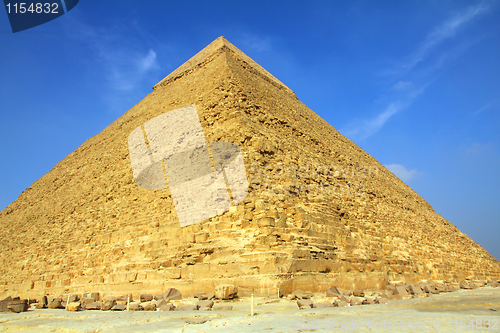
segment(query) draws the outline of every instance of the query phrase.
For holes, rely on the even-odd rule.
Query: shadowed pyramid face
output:
[[[245,168],[240,148],[235,144],[223,142],[211,143],[211,154],[202,129],[195,106],[193,105],[162,114],[146,122],[132,131],[128,139],[130,158],[135,181],[138,186],[148,189],[166,189],[168,183],[181,226],[185,226],[199,222],[221,214],[230,209],[232,204],[237,205],[245,198],[248,192],[248,186]]]

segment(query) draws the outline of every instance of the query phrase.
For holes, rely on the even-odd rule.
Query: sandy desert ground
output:
[[[98,332],[102,333],[155,332],[311,332],[330,331],[353,332],[357,331],[378,332],[474,332],[483,331],[500,332],[500,288],[485,287],[473,290],[463,290],[435,295],[429,297],[395,301],[384,304],[355,306],[342,308],[315,308],[299,310],[295,301],[274,298],[254,298],[255,315],[250,317],[250,298],[245,298],[217,303],[234,306],[232,311],[225,311],[114,312],[92,311],[69,312],[65,310],[40,309],[18,314],[12,313],[0,313],[0,331],[13,332],[72,332],[77,333]],[[196,299],[188,300],[183,303],[196,303]]]

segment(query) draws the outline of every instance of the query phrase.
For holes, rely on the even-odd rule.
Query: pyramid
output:
[[[373,158],[299,101],[294,92],[225,39],[219,37],[156,85],[151,93],[100,133],[89,139],[28,188],[0,214],[0,296],[17,295],[24,297],[94,291],[109,295],[160,293],[172,286],[188,297],[198,291],[211,292],[219,284],[238,285],[240,295],[265,295],[290,292],[295,289],[322,291],[334,285],[347,289],[384,288],[388,280],[416,283],[422,280],[462,281],[468,279],[500,279],[500,262],[432,209],[430,204]],[[190,171],[176,180],[176,172],[182,173],[187,162],[172,163],[167,159],[180,156],[180,142],[169,156],[156,155],[150,125],[160,118],[165,129],[176,129],[173,114],[181,122],[191,116],[194,130],[185,130],[183,136],[197,132],[199,145],[188,153],[192,155],[200,149],[205,173],[217,175],[216,199],[207,195],[207,202],[215,202],[207,216],[197,204],[198,189],[188,184],[203,177]],[[225,167],[238,161],[240,198],[230,179],[236,170]],[[184,199],[182,191],[174,188],[180,183],[190,194]],[[232,156],[218,166],[217,155]],[[216,150],[225,145],[236,148],[232,152]],[[180,217],[190,212],[197,212],[197,216]]]

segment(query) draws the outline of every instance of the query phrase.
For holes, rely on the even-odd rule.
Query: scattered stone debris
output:
[[[295,290],[295,291],[288,295],[287,298],[291,300],[300,299],[309,299],[314,295],[311,291],[307,291],[305,292],[301,290]]]
[[[337,298],[327,305],[321,302],[315,303],[309,299],[308,291],[305,293],[298,289],[288,296],[289,300],[298,299],[297,304],[300,309],[328,307],[330,306],[337,307],[366,305],[379,304],[387,304],[390,300],[395,301],[403,299],[408,299],[420,297],[428,297],[434,294],[456,291],[462,289],[473,289],[486,286],[491,287],[500,287],[500,281],[462,281],[461,283],[441,282],[431,281],[415,285],[410,283],[388,284],[386,290],[375,292],[370,292],[363,290],[345,291],[338,287],[334,286],[330,288],[326,291],[326,298]]]
[[[99,293],[88,293],[81,295],[68,295],[59,297],[43,296],[38,300],[32,299],[25,299],[8,297],[0,301],[0,312],[13,312],[18,313],[28,311],[30,304],[32,309],[65,309],[69,311],[95,310],[108,311],[195,311],[199,310],[206,311],[223,311],[232,310],[233,306],[216,304],[216,300],[230,300],[237,297],[238,288],[233,285],[221,285],[216,287],[215,293],[207,292],[196,292],[193,297],[198,299],[197,304],[173,304],[169,301],[183,299],[181,294],[176,288],[170,288],[163,294],[154,296],[150,294],[141,294],[138,301],[134,301],[132,295],[124,296],[107,296],[102,301]],[[299,309],[339,307],[385,304],[391,301],[421,297],[429,297],[436,294],[456,291],[462,289],[467,290],[485,287],[500,287],[500,281],[465,281],[458,283],[452,282],[430,281],[418,284],[406,283],[397,283],[387,284],[386,289],[381,291],[359,290],[349,291],[333,286],[326,291],[327,301],[323,298],[315,302],[315,293],[308,291],[296,290],[286,297],[291,300],[296,300]],[[63,300],[70,300],[67,304]],[[494,312],[499,309],[490,309]]]

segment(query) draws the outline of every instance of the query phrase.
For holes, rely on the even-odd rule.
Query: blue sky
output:
[[[151,87],[218,36],[224,36],[293,90],[300,100],[396,174],[432,205],[436,211],[500,260],[500,194],[500,19],[500,3],[493,1],[248,1],[100,1],[82,0],[71,12],[43,25],[15,34],[11,32],[6,12],[0,9],[0,174],[0,210],[16,199],[22,191],[90,137],[98,133],[152,91]]]

